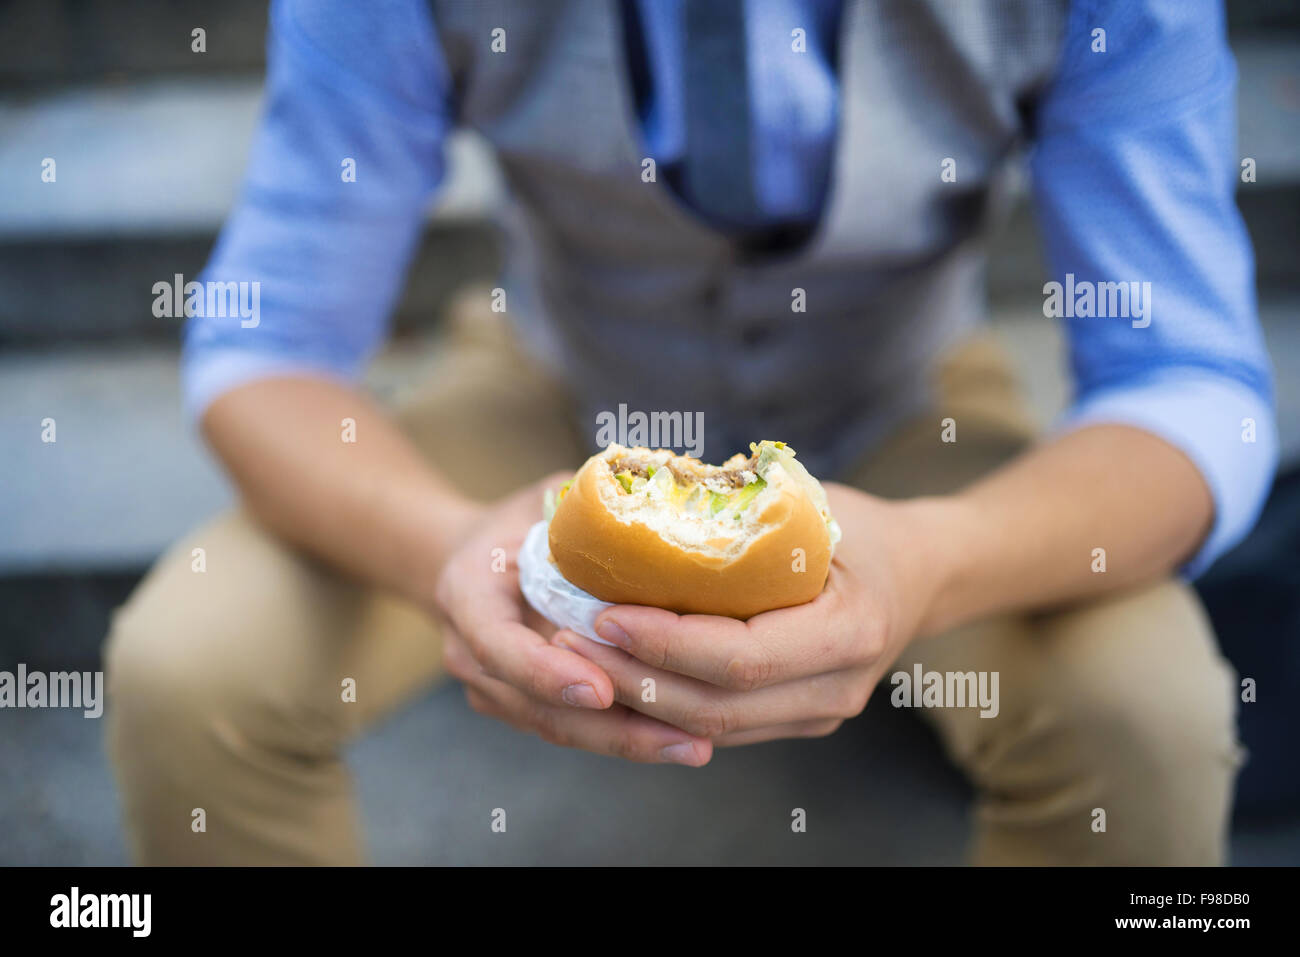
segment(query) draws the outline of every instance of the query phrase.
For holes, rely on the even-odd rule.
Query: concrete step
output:
[[[153,284],[179,273],[191,277],[198,274],[209,257],[213,237],[142,237],[131,240],[89,239],[0,243],[0,346],[32,348],[108,345],[125,342],[172,343],[178,340],[180,321],[152,316]],[[393,313],[393,325],[398,331],[432,326],[464,283],[489,280],[498,275],[500,255],[497,233],[486,221],[467,221],[428,228],[412,262],[403,294]]]
[[[104,347],[10,350],[0,353],[0,460],[3,464],[5,493],[0,499],[0,576],[67,571],[111,572],[146,568],[165,545],[195,524],[232,503],[232,490],[182,416],[176,345],[128,343]],[[390,397],[406,383],[418,380],[435,352],[431,335],[405,336],[396,338],[368,370],[367,385],[382,398]],[[44,420],[54,419],[56,442],[42,442]]]
[[[112,76],[188,75],[260,71],[264,64],[264,39],[267,22],[267,0],[225,0],[217,6],[206,0],[119,0],[99,4],[76,0],[11,0],[0,6],[0,86],[51,86]],[[1235,44],[1254,37],[1268,38],[1300,32],[1300,7],[1292,0],[1234,0],[1226,5],[1229,34]],[[207,31],[207,51],[201,55],[191,51],[191,30],[199,25]]]
[[[0,180],[15,186],[0,193],[0,242],[66,239],[198,236],[214,234],[234,202],[260,107],[260,77],[166,77],[57,90],[40,96],[0,96]],[[1239,155],[1257,160],[1259,193],[1300,183],[1300,61],[1294,41],[1248,41],[1239,45],[1240,90]],[[469,133],[455,134],[449,147],[450,174],[433,211],[438,217],[452,221],[488,216],[502,201],[501,179],[483,142]],[[47,156],[58,160],[58,183],[41,183],[40,162]]]
[[[260,80],[253,76],[170,74],[0,96],[0,181],[17,185],[0,192],[0,341],[93,340],[120,336],[167,337],[171,331],[150,315],[153,283],[178,271],[190,275],[200,270],[225,214],[235,199],[260,104]],[[1300,214],[1300,61],[1290,40],[1249,38],[1240,42],[1241,109],[1239,154],[1257,159],[1259,182],[1241,188],[1239,201],[1256,242],[1261,285],[1295,283],[1294,230]],[[499,173],[485,145],[471,134],[459,134],[451,140],[449,181],[430,211],[429,233],[411,272],[412,282],[398,314],[399,325],[429,323],[461,277],[486,278],[494,273],[500,256],[489,221],[504,196]],[[1031,216],[1023,205],[997,242],[990,279],[994,293],[1041,285],[1042,267]],[[40,161],[50,155],[60,163],[57,184],[40,183]]]
[[[235,200],[261,107],[261,80],[256,77],[161,78],[61,90],[37,97],[0,98],[0,180],[18,186],[0,193],[0,242],[40,239],[72,241],[103,237],[121,240],[215,235]],[[468,133],[453,134],[448,146],[449,176],[429,214],[443,220],[482,219],[494,210],[502,195],[496,168],[481,140]],[[41,161],[49,156],[58,162],[56,183],[41,182]]]
[[[203,267],[224,217],[236,198],[260,105],[261,81],[248,78],[168,78],[97,88],[78,88],[35,97],[0,99],[0,181],[23,185],[0,191],[0,342],[91,341],[127,336],[167,340],[175,336],[174,323],[151,316],[152,284],[178,272],[191,277]],[[429,228],[410,271],[410,280],[395,317],[398,326],[429,324],[462,282],[496,275],[500,257],[491,218],[502,197],[498,170],[482,142],[470,133],[454,134],[448,145],[449,177],[429,211]],[[58,162],[57,183],[40,182],[40,163],[48,155]]]
[[[109,4],[79,0],[9,0],[0,6],[0,88],[30,91],[130,77],[158,75],[191,76],[263,72],[268,5],[267,0],[224,0],[218,5],[205,0],[114,0]],[[206,31],[206,52],[198,53],[192,49],[191,31],[198,26]]]

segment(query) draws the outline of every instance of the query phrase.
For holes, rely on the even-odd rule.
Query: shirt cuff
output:
[[[1180,570],[1180,575],[1193,580],[1251,530],[1267,498],[1277,464],[1278,446],[1275,417],[1270,400],[1241,383],[1219,377],[1181,375],[1135,385],[1104,389],[1086,395],[1064,414],[1055,431],[1064,432],[1096,424],[1125,424],[1148,431],[1182,451],[1199,469],[1211,492],[1216,510],[1212,528],[1198,552]]]
[[[191,427],[195,426],[210,404],[221,395],[247,383],[262,379],[285,376],[302,376],[327,379],[342,384],[354,384],[358,376],[358,369],[342,362],[332,362],[324,358],[279,355],[235,349],[204,349],[198,354],[186,358],[182,364],[182,387],[185,418]]]

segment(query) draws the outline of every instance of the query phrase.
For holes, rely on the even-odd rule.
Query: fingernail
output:
[[[665,761],[695,766],[700,763],[693,742],[684,742],[678,744],[667,746],[661,749],[660,755]]]
[[[627,633],[618,623],[611,619],[605,619],[597,625],[596,630],[598,635],[607,641],[625,650],[630,644],[630,639]]]
[[[583,682],[570,685],[563,689],[562,696],[566,704],[575,707],[598,709],[604,707],[590,684]]]

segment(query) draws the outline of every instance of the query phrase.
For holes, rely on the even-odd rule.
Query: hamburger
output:
[[[699,613],[745,619],[765,611],[805,603],[822,592],[840,531],[830,512],[824,490],[784,442],[762,441],[716,467],[669,451],[612,444],[586,461],[572,480],[546,498],[550,556],[565,579],[601,601],[655,606],[681,613]]]

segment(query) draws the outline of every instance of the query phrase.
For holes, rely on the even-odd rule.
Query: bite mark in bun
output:
[[[823,589],[840,530],[829,513],[824,491],[784,443],[763,441],[717,467],[666,451],[612,444],[588,460],[555,499],[548,495],[549,542],[552,558],[565,578],[602,601],[662,607],[680,613],[702,613],[746,619],[761,612],[811,601]]]

